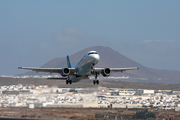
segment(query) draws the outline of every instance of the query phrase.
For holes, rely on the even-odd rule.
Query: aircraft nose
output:
[[[98,54],[94,54],[93,57],[97,60],[95,61],[99,61],[100,57]]]

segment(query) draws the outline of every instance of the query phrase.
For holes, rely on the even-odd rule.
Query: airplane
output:
[[[95,76],[95,80],[93,80],[93,84],[99,84],[99,80],[97,80],[98,75],[101,74],[103,75],[101,76],[108,77],[113,72],[123,72],[127,70],[130,70],[139,69],[138,67],[124,68],[96,68],[94,67],[98,62],[100,59],[100,58],[99,54],[95,51],[90,51],[84,55],[77,64],[73,67],[71,65],[70,59],[68,55],[67,56],[67,67],[63,68],[41,68],[23,67],[18,67],[18,69],[26,69],[38,72],[50,72],[50,74],[53,73],[58,73],[66,79],[66,84],[71,84],[80,81],[82,79],[89,79],[90,74]]]

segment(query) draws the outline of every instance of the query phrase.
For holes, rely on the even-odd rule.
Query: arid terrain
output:
[[[74,83],[70,85],[68,84],[67,86],[64,80],[56,80],[50,79],[32,78],[12,78],[0,77],[0,86],[7,85],[15,85],[20,84],[24,85],[28,84],[39,85],[48,85],[50,87],[54,86],[64,88],[85,88],[89,87],[90,88],[97,87],[102,86],[100,87],[117,88],[124,88],[141,89],[146,89],[163,90],[180,90],[180,84],[170,83],[142,83],[132,82],[120,81],[110,80],[108,81],[104,80],[100,80],[100,84],[98,85],[94,85],[92,82],[92,80],[81,80],[80,82]]]
[[[120,109],[104,108],[60,108],[37,108],[33,109],[25,108],[0,108],[0,116],[6,118],[15,118],[42,119],[58,120],[65,119],[71,119],[78,120],[82,119],[91,120],[102,120],[107,119],[111,120],[118,119],[133,119],[133,117],[138,116],[137,113],[139,112],[143,113],[145,111],[149,111],[144,114],[148,115],[148,114],[153,116],[148,118],[150,120],[156,119],[154,118],[167,119],[180,119],[180,112],[176,112],[172,110],[166,111],[163,110],[155,111],[152,109],[147,109],[143,108],[137,109],[129,109],[123,108],[125,109],[119,108]],[[143,114],[142,113],[139,117],[143,116]]]

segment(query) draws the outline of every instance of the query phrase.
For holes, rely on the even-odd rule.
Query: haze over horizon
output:
[[[39,67],[54,58],[64,57],[68,54],[71,55],[85,48],[95,46],[104,46],[109,47],[129,58],[147,67],[158,69],[175,70],[180,71],[180,64],[179,66],[180,56],[179,52],[180,50],[180,33],[179,35],[180,27],[180,15],[179,17],[180,9],[180,1],[176,0],[172,1],[164,0],[155,1],[157,0],[145,1],[141,0],[135,1],[105,1],[107,0],[99,1],[85,1],[81,0],[77,1],[54,1],[56,0],[48,1],[44,0],[34,1],[11,1],[1,0],[0,3],[0,28],[0,75],[13,75],[23,73],[23,71],[17,69],[18,66]]]

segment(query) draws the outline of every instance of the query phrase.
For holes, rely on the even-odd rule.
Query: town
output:
[[[16,85],[14,85],[0,86],[0,107],[28,107],[34,109],[32,108],[39,107],[64,107],[87,108],[151,108],[167,110],[171,110],[180,111],[180,91],[164,90],[158,90],[134,89],[128,88],[124,89],[114,88],[107,88],[103,87],[93,88],[67,88],[49,87],[46,85],[37,85],[39,86],[32,85],[28,85],[24,86],[20,84]]]

